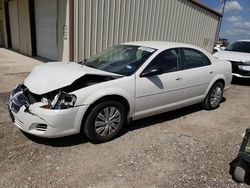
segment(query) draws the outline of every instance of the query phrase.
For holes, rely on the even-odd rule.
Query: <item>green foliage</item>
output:
[[[250,144],[248,144],[245,149],[245,152],[250,153]]]

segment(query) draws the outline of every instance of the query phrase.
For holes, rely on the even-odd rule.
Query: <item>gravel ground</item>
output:
[[[42,139],[24,134],[15,127],[8,116],[7,107],[9,92],[0,93],[0,168],[1,172],[0,181],[0,187],[125,187],[198,187],[221,187],[249,187],[245,184],[241,185],[234,182],[229,173],[230,163],[236,158],[242,138],[242,134],[249,125],[250,119],[249,113],[250,99],[250,81],[237,81],[225,94],[225,100],[218,109],[211,111],[203,110],[200,105],[196,105],[175,111],[162,114],[134,122],[126,126],[120,137],[107,143],[95,145],[78,135],[57,139]]]

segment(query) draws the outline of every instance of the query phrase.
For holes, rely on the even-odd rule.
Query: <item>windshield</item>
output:
[[[250,42],[244,41],[237,41],[233,43],[228,46],[225,50],[230,51],[241,52],[246,53],[250,53]]]
[[[84,65],[95,68],[101,70],[110,72],[127,76],[132,75],[149,57],[157,50],[155,49],[146,47],[138,46],[120,45],[108,49],[101,53],[87,60],[84,64]]]

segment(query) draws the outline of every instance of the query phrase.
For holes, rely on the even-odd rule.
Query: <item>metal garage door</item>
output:
[[[41,57],[53,60],[57,60],[57,53],[58,49],[57,44],[57,0],[35,0],[35,13],[36,33],[37,54],[37,55]]]
[[[9,7],[9,14],[10,28],[11,38],[11,42],[12,48],[16,50],[20,50],[20,41],[19,30],[18,13],[17,4],[17,0],[11,0],[8,5]]]

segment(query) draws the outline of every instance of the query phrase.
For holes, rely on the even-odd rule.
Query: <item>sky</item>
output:
[[[236,40],[246,39],[250,39],[250,0],[226,0],[225,9],[220,32],[220,38],[226,38],[230,40],[232,42]],[[204,4],[205,4],[211,8],[221,13],[224,1],[222,0],[199,0]]]

